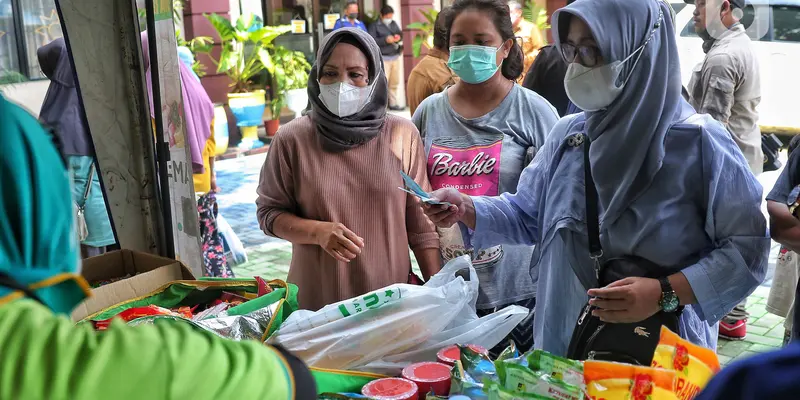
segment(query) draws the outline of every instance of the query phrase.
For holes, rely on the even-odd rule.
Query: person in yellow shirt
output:
[[[524,61],[523,74],[518,78],[517,82],[521,84],[524,80],[525,74],[533,63],[536,56],[540,48],[546,45],[544,38],[541,31],[534,23],[527,21],[523,18],[523,6],[518,2],[513,0],[506,3],[508,4],[515,36],[521,40],[521,45],[524,57]]]

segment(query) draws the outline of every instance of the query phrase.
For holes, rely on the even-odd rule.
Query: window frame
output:
[[[785,8],[796,11],[799,16],[800,14],[800,6],[783,4],[776,4],[774,5],[770,5],[770,33],[771,41],[775,43],[789,44],[790,43],[796,43],[800,44],[800,40],[778,40],[775,34],[776,27],[775,24],[775,8]]]
[[[35,65],[38,61],[32,62],[27,53],[28,41],[26,35],[24,21],[24,16],[22,4],[22,0],[10,0],[11,6],[11,13],[13,24],[13,32],[15,39],[15,45],[17,64],[17,68],[9,70],[20,74],[25,77],[26,82],[31,82],[47,80],[47,76],[39,76],[31,74],[31,66]],[[54,7],[58,15],[60,25],[61,15],[57,7]],[[61,27],[63,33],[63,25]]]
[[[774,5],[770,4],[768,10],[769,14],[768,19],[769,17],[768,31],[766,35],[762,37],[757,40],[750,38],[754,42],[774,42],[774,19],[773,8],[776,6],[783,6],[781,5]],[[690,19],[684,27],[679,31],[678,36],[685,38],[699,38],[699,36],[694,32],[692,19]]]

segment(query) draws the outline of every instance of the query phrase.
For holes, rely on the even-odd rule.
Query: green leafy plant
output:
[[[546,8],[538,6],[533,0],[529,0],[527,4],[523,10],[523,19],[536,25],[542,33],[542,37],[546,39],[546,35],[544,35],[544,32],[551,27],[548,21],[548,17]]]
[[[217,72],[224,73],[232,80],[231,91],[235,93],[246,93],[252,89],[252,79],[265,70],[271,71],[275,68],[270,52],[275,50],[273,42],[277,37],[292,30],[289,25],[273,26],[264,26],[251,14],[241,15],[234,24],[227,19],[214,13],[210,15],[205,15],[217,32],[222,42],[222,50],[218,60],[209,54],[209,58],[217,65]]]
[[[268,70],[272,77],[272,87],[274,96],[270,103],[270,110],[274,119],[277,119],[285,103],[285,93],[287,90],[300,89],[307,87],[311,66],[307,61],[303,52],[289,50],[281,46],[276,46],[272,54],[272,62],[273,68]]]
[[[368,26],[379,21],[380,17],[379,12],[369,11],[371,12],[366,12],[362,14],[362,22],[367,26]]]
[[[206,36],[199,36],[187,41],[181,37],[180,30],[176,28],[176,40],[179,47],[183,46],[187,48],[195,55],[202,53],[210,53],[213,45],[213,38]],[[200,77],[206,76],[206,67],[195,58],[195,60],[191,67],[194,72]]]
[[[14,84],[21,83],[28,81],[26,76],[16,71],[4,70],[0,70],[0,85],[9,85],[9,87],[13,87]]]
[[[423,46],[429,49],[433,48],[433,36],[436,17],[438,16],[439,11],[432,9],[425,10],[420,10],[420,13],[425,17],[426,21],[412,23],[407,25],[407,29],[419,31],[415,35],[412,42],[412,52],[414,57],[419,57]]]

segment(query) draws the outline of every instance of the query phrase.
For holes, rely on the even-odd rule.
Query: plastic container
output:
[[[418,387],[415,383],[406,379],[398,378],[383,378],[371,382],[365,385],[362,390],[363,395],[375,400],[419,400]]]
[[[446,364],[435,362],[424,362],[411,365],[402,370],[402,377],[415,383],[418,387],[418,391],[421,396],[426,396],[432,392],[436,395],[441,396],[448,395],[450,391],[451,379],[451,371],[452,367]]]
[[[444,348],[437,353],[437,358],[439,362],[452,366],[454,366],[456,361],[460,359],[460,352],[459,348],[455,345]],[[469,348],[478,353],[483,354],[488,354],[488,350],[482,346],[474,345],[468,345]]]

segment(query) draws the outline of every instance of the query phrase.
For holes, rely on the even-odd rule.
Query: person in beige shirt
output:
[[[523,7],[518,1],[509,1],[508,4],[515,36],[521,41],[521,45],[524,57],[523,69],[523,73],[516,82],[522,84],[526,73],[530,68],[534,61],[539,49],[546,45],[545,41],[539,28],[534,24],[528,21],[523,18]]]
[[[409,248],[413,251],[425,280],[441,268],[438,233],[419,206],[416,198],[398,189],[403,185],[402,170],[426,190],[430,191],[423,145],[419,132],[409,119],[387,114],[389,91],[378,45],[368,33],[354,28],[343,28],[328,34],[322,44],[308,81],[311,106],[310,114],[294,120],[280,129],[273,140],[261,172],[257,194],[257,217],[261,228],[266,234],[290,241],[293,248],[288,280],[299,287],[298,300],[301,308],[312,310],[394,284],[408,282],[411,269]]]
[[[427,55],[412,69],[408,81],[406,91],[408,105],[412,116],[422,101],[433,94],[441,92],[447,87],[455,84],[458,78],[447,65],[449,55],[447,47],[447,33],[443,23],[450,7],[444,7],[435,20],[433,38],[433,48],[429,50]]]
[[[761,146],[761,133],[757,123],[758,119],[757,107],[761,98],[759,64],[749,37],[739,19],[745,6],[745,0],[696,0],[695,5],[694,18],[695,30],[704,40],[703,49],[706,54],[704,61],[694,68],[688,89],[689,101],[698,113],[708,114],[725,126],[741,150],[753,173],[758,176],[763,170],[764,157]],[[720,321],[720,336],[730,340],[742,340],[746,334],[746,322],[749,315],[745,309],[746,299]]]
[[[759,63],[750,39],[739,19],[746,0],[697,0],[694,18],[696,31],[704,39],[703,48],[706,54],[704,61],[695,67],[688,88],[690,102],[697,112],[709,114],[728,128],[749,164],[752,172],[758,176],[763,170],[764,157],[761,146],[761,133],[759,128],[757,107],[761,98]]]

